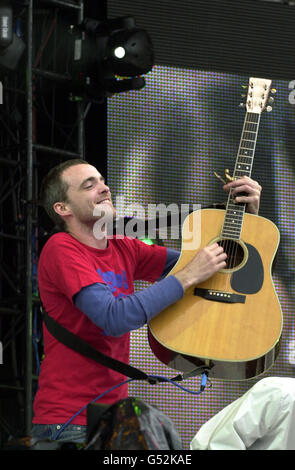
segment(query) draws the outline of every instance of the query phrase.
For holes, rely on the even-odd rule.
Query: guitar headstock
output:
[[[248,112],[258,113],[262,113],[264,110],[271,111],[272,107],[266,105],[270,99],[271,103],[274,99],[269,97],[270,93],[275,93],[275,89],[271,89],[271,85],[272,81],[268,79],[264,79],[251,77],[249,79],[247,95],[246,96],[246,103],[245,105]]]

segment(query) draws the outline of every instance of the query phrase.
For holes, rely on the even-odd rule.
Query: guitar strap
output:
[[[48,315],[43,306],[41,306],[41,311],[44,322],[49,333],[64,345],[77,352],[101,364],[134,380],[144,380],[153,385],[160,382],[164,382],[167,380],[163,377],[148,376],[145,372],[130,365],[115,359],[102,353],[93,347],[88,343],[74,334],[57,322],[50,316]],[[180,374],[171,379],[173,381],[183,381],[185,377]]]
[[[41,311],[47,329],[55,338],[66,346],[75,351],[101,364],[135,380],[150,380],[147,374],[142,371],[127,364],[117,360],[100,352],[85,341],[65,328],[51,317],[47,313],[42,306]]]

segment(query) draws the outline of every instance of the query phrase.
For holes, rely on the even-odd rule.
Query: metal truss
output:
[[[0,320],[1,359],[3,363],[0,367],[0,447],[9,438],[30,435],[32,416],[32,403],[37,384],[38,373],[42,350],[42,339],[37,282],[37,264],[40,245],[47,234],[46,224],[40,216],[38,204],[38,190],[41,179],[51,166],[69,158],[84,158],[84,119],[87,108],[83,101],[70,102],[68,96],[60,94],[57,85],[68,78],[57,61],[57,50],[63,46],[64,26],[72,21],[81,22],[83,18],[84,4],[83,0],[70,1],[60,0],[23,1],[17,13],[23,29],[23,39],[26,44],[25,53],[16,71],[0,70],[0,77],[3,87],[3,103],[0,108]],[[68,113],[63,112],[69,106]]]

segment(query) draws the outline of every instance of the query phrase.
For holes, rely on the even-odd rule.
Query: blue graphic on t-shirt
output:
[[[103,272],[98,267],[97,272],[110,288],[114,296],[114,294],[119,290],[117,289],[122,289],[122,288],[127,290],[129,286],[128,285],[125,269],[121,274],[117,274],[112,271]],[[116,296],[117,298],[126,297],[126,295],[128,294],[120,293]]]

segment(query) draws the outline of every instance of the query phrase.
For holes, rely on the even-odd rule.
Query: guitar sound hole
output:
[[[244,257],[244,251],[240,244],[230,239],[223,239],[216,242],[225,249],[224,250],[227,255],[226,264],[226,268],[224,269],[231,269],[235,268],[240,265],[243,261]]]

